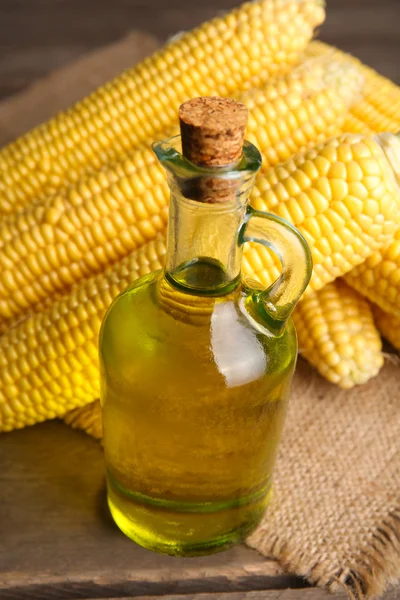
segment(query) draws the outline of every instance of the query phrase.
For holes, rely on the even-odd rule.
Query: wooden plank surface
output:
[[[0,0],[0,97],[4,97],[20,90],[52,70],[73,60],[92,49],[115,41],[134,29],[147,31],[162,39],[182,30],[186,30],[213,16],[219,11],[228,9],[239,4],[241,0],[201,0],[189,2],[184,0]],[[400,0],[327,0],[327,20],[321,30],[321,38],[354,53],[383,73],[400,83],[400,39],[398,26],[400,19]]]

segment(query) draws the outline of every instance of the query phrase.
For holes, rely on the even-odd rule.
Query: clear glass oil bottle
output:
[[[243,539],[259,522],[266,508],[271,488],[271,477],[283,424],[297,353],[296,335],[290,314],[310,277],[311,263],[307,245],[298,232],[279,218],[246,208],[248,199],[261,156],[251,144],[245,143],[241,160],[232,167],[206,169],[195,166],[182,156],[178,137],[156,145],[154,149],[167,172],[171,193],[166,268],[137,280],[113,302],[103,322],[100,339],[104,444],[110,510],[116,523],[127,536],[144,547],[163,553],[191,556],[222,550]],[[251,289],[240,280],[241,245],[250,240],[268,244],[280,254],[283,266],[281,278],[267,291]],[[229,200],[218,204],[200,203],[192,196],[211,178],[229,189]]]

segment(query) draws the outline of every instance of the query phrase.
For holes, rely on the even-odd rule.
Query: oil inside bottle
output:
[[[216,262],[201,259],[186,263],[172,278],[158,272],[140,279],[114,301],[103,324],[101,335],[101,352],[104,441],[107,472],[109,504],[114,520],[127,536],[141,545],[162,553],[190,556],[223,550],[244,538],[259,522],[267,505],[271,489],[271,475],[284,418],[297,352],[294,328],[290,320],[280,336],[274,336],[247,314],[241,282],[227,280],[225,272]]]

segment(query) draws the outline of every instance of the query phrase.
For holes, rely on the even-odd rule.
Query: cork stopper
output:
[[[244,136],[248,118],[248,111],[246,106],[232,99],[216,97],[198,97],[190,100],[181,105],[179,111],[183,155],[194,164],[207,167],[219,167],[229,165],[238,161],[242,154]]]
[[[248,119],[248,110],[246,106],[232,99],[216,97],[200,97],[189,100],[180,106],[179,115],[183,156],[194,164],[203,167],[225,167],[235,163],[240,159],[242,155],[245,131]],[[204,179],[196,185],[194,183],[189,195],[194,199],[209,203],[224,202],[233,198],[238,183],[227,179],[210,177]]]

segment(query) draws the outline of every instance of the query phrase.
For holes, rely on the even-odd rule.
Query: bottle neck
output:
[[[239,229],[245,217],[248,200],[256,175],[261,163],[261,157],[257,149],[248,142],[244,142],[242,158],[236,163],[219,168],[203,168],[190,163],[181,153],[180,136],[154,144],[153,148],[166,171],[168,183],[171,192],[170,199],[167,252],[165,268],[166,277],[172,285],[194,294],[207,295],[222,295],[230,292],[239,282],[242,252],[238,239]]]
[[[188,199],[172,192],[170,202],[167,250],[165,269],[166,276],[173,285],[190,292],[208,295],[220,295],[231,292],[239,281],[242,253],[242,249],[238,242],[238,232],[244,218],[247,206],[243,203],[232,202],[220,204],[206,204]]]

